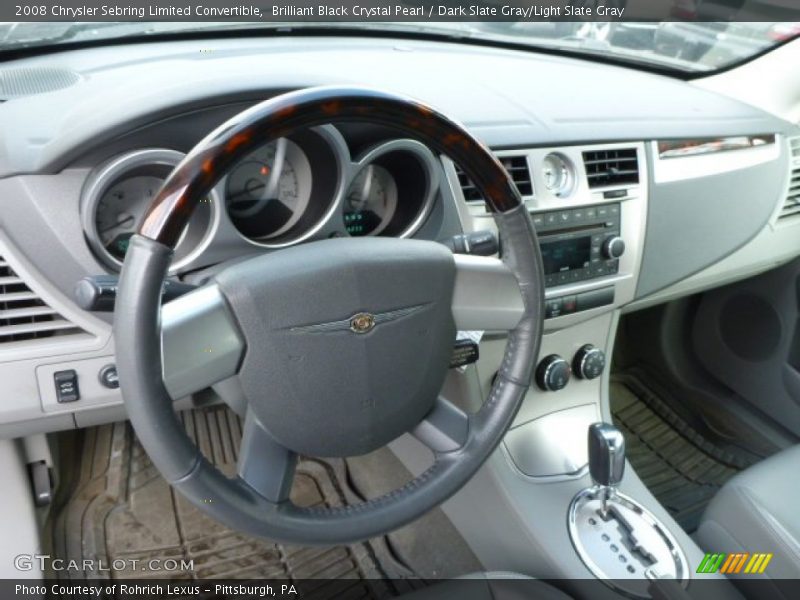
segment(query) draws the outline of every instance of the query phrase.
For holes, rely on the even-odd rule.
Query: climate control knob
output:
[[[587,380],[595,379],[601,375],[606,365],[606,357],[603,351],[596,347],[590,344],[586,344],[579,349],[573,360],[573,370],[579,378]]]
[[[557,391],[563,389],[568,384],[571,374],[571,368],[567,360],[558,355],[554,354],[546,357],[541,361],[537,367],[535,377],[537,384],[542,390],[549,391]]]
[[[610,259],[616,259],[621,257],[624,253],[626,245],[623,239],[618,236],[610,236],[604,241],[602,247],[602,251],[605,258]]]

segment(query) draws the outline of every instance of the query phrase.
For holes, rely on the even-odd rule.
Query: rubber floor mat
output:
[[[628,459],[646,486],[687,532],[691,533],[696,529],[703,511],[719,488],[743,467],[738,460],[713,446],[670,409],[667,404],[635,378],[615,376],[611,384],[610,394],[613,420],[625,435]]]
[[[79,574],[73,576],[108,579],[132,579],[148,577],[167,577],[177,579],[263,579],[319,580],[320,585],[313,597],[381,598],[410,590],[399,579],[413,576],[394,560],[382,538],[363,543],[334,547],[298,547],[266,542],[229,529],[207,516],[170,488],[151,462],[126,421],[82,431],[82,450],[76,458],[71,482],[65,482],[70,491],[57,509],[53,521],[53,553],[67,560],[100,559],[106,566],[124,558],[128,565],[148,565],[150,560],[193,561],[193,569],[180,569],[168,573],[154,572],[143,567]],[[229,476],[235,473],[237,453],[242,434],[240,418],[228,409],[216,407],[180,413],[187,431],[207,458]],[[303,506],[343,504],[344,495],[327,464],[313,460],[300,460],[291,497],[296,504]],[[68,577],[65,571],[53,574],[62,578]]]

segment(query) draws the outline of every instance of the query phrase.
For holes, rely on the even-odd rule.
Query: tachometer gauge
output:
[[[567,196],[572,190],[574,179],[571,165],[565,158],[558,154],[549,154],[544,158],[542,166],[542,175],[546,188],[553,194],[557,196]]]
[[[114,158],[101,165],[89,175],[81,200],[81,218],[86,238],[95,255],[110,269],[117,270],[121,267],[131,238],[139,228],[146,212],[169,174],[185,155],[173,150],[153,148],[137,150]],[[217,197],[213,190],[194,212],[176,247],[171,267],[173,273],[198,256],[210,241],[210,232],[215,223]]]
[[[149,175],[140,175],[122,179],[107,189],[101,196],[98,202],[95,214],[95,223],[98,237],[101,243],[108,253],[115,258],[122,261],[127,250],[130,237],[134,234],[139,225],[144,212],[150,204],[163,183],[163,178]]]
[[[353,180],[345,197],[344,218],[346,231],[352,236],[379,235],[391,221],[397,207],[397,185],[393,177],[386,168],[375,164],[371,164],[362,169]]]
[[[268,240],[276,238],[286,233],[296,225],[306,211],[310,197],[309,182],[301,176],[299,162],[306,162],[304,171],[308,172],[307,159],[298,146],[289,140],[282,138],[262,147],[249,155],[235,167],[228,177],[225,189],[226,207],[233,223],[247,237]]]

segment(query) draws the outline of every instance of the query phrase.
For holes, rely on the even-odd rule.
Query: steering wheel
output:
[[[528,388],[541,339],[543,322],[543,278],[540,252],[533,224],[514,184],[496,158],[463,127],[428,106],[394,94],[362,88],[321,87],[276,96],[239,114],[205,137],[172,172],[153,201],[129,247],[120,278],[114,321],[119,382],[129,416],[141,443],[162,475],[195,505],[229,527],[275,541],[300,544],[342,544],[380,535],[413,521],[457,492],[489,457],[511,425]],[[161,294],[174,248],[194,209],[231,167],[255,148],[298,130],[341,120],[384,124],[454,159],[481,192],[496,221],[503,244],[503,260],[452,254],[444,245],[427,241],[380,238],[341,238],[312,242],[243,261],[225,268],[204,286],[161,306]],[[297,456],[346,457],[372,452],[409,431],[433,451],[434,465],[406,485],[381,497],[345,507],[307,508],[294,505],[289,498]],[[227,477],[206,460],[186,434],[173,409],[172,400],[222,381],[232,382],[245,399],[243,437],[234,478]],[[457,330],[509,331],[505,354],[488,398],[477,412],[469,415],[438,395],[449,366]]]

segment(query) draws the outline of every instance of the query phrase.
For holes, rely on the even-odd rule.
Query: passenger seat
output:
[[[753,591],[765,592],[764,579],[772,580],[771,590],[779,597],[788,598],[789,592],[779,580],[800,578],[800,462],[800,446],[795,446],[779,453],[747,469],[730,480],[716,495],[705,511],[695,537],[701,548],[710,553],[724,552],[771,553],[772,557],[763,574],[745,574],[731,575],[747,594],[747,582],[757,578],[762,580],[753,586]]]

